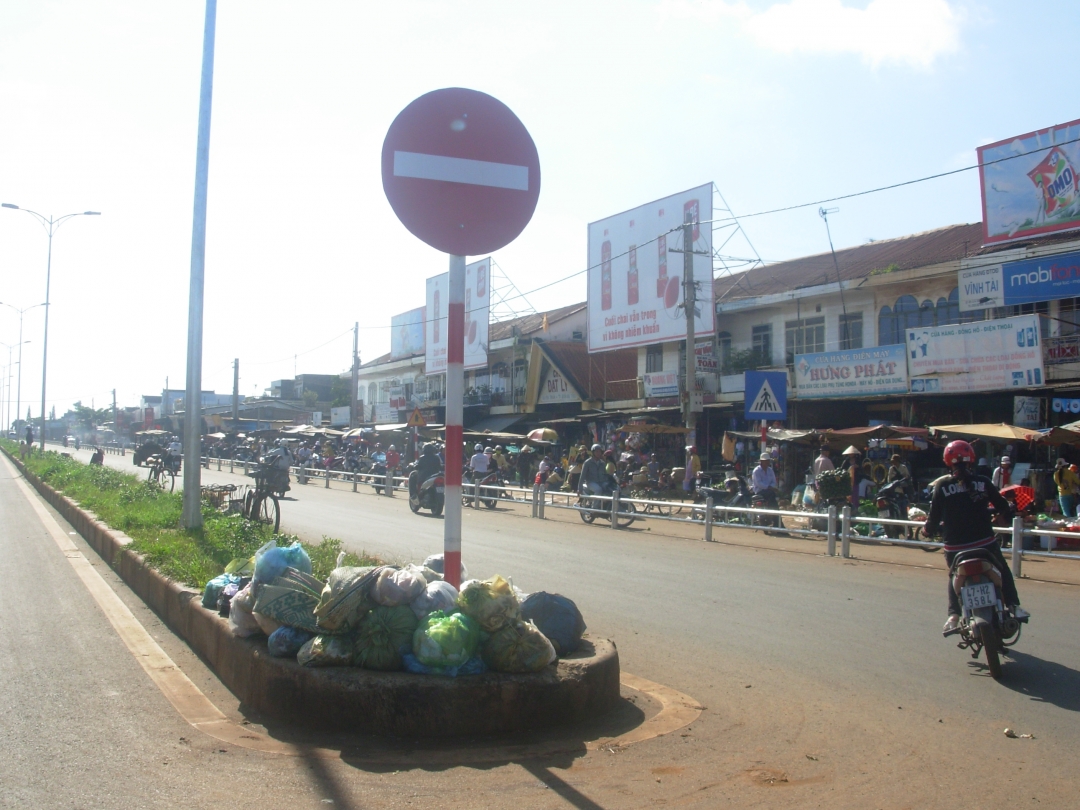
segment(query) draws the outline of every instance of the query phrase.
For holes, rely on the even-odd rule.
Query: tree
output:
[[[303,392],[302,397],[305,407],[312,408],[315,406],[319,399],[317,391],[307,390]]]
[[[345,407],[351,405],[350,388],[350,380],[339,377],[334,378],[331,390],[331,407]]]
[[[88,407],[82,405],[81,401],[76,401],[73,408],[75,415],[76,423],[81,426],[90,431],[95,430],[97,426],[111,420],[111,408],[105,409],[96,409]]]

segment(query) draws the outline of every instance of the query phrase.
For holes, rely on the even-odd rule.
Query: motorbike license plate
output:
[[[972,585],[967,585],[963,587],[961,593],[964,607],[971,610],[979,608],[992,607],[996,606],[997,601],[995,588],[993,583],[988,582]]]
[[[436,491],[439,495],[444,493],[444,487],[436,487]]]

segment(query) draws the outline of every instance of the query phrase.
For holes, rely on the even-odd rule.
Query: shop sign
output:
[[[958,271],[958,282],[960,293],[960,309],[964,312],[992,307],[1011,306],[1080,296],[1080,251],[1014,262],[965,268]]]
[[[1013,424],[1018,427],[1031,428],[1037,429],[1041,427],[1041,405],[1042,399],[1038,397],[1014,396],[1014,413]]]
[[[339,407],[331,407],[330,412],[331,427],[346,426],[350,424],[351,410],[350,406],[343,406]]]
[[[389,406],[396,409],[401,409],[406,407],[406,399],[403,386],[395,386],[390,388],[389,395]]]
[[[398,419],[398,409],[394,408],[388,403],[377,403],[374,408],[374,421],[377,423],[395,423]]]
[[[1080,399],[1070,398],[1055,398],[1052,399],[1052,409],[1054,413],[1075,414],[1080,415]]]
[[[795,356],[796,388],[799,399],[896,394],[908,392],[908,379],[904,344],[872,348],[799,355]]]
[[[645,373],[643,379],[646,398],[662,398],[679,396],[679,376],[677,371]]]
[[[716,374],[719,372],[719,364],[713,350],[713,345],[712,341],[695,343],[695,356],[696,370],[699,374],[703,373]]]
[[[560,374],[554,366],[549,366],[547,373],[543,381],[538,399],[538,404],[548,404],[572,402],[579,402],[580,398],[575,390],[564,376]]]
[[[1045,382],[1038,315],[1027,315],[1018,317],[965,324],[906,329],[906,341],[911,393],[967,392],[1041,386]]]

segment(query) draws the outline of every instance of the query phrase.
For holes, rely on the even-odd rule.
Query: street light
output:
[[[11,420],[10,403],[10,399],[11,387],[10,382],[12,361],[11,358],[11,352],[17,345],[19,349],[20,359],[17,361],[20,366],[20,380],[21,382],[21,348],[24,343],[32,342],[28,340],[26,341],[20,341],[18,344],[8,344],[0,342],[0,346],[5,346],[9,351],[9,359],[7,367],[7,374],[8,378],[7,387],[7,415],[8,419],[7,423],[9,428],[13,425],[13,421],[17,421],[18,417],[18,409],[22,404],[17,405],[16,420]]]
[[[46,230],[48,237],[47,279],[46,283],[45,318],[43,344],[42,384],[41,413],[41,428],[40,443],[42,454],[45,449],[46,417],[46,383],[49,310],[51,275],[51,253],[53,236],[63,222],[74,217],[83,215],[92,216],[101,215],[96,211],[87,211],[73,213],[56,218],[51,215],[47,217],[37,212],[9,203],[0,203],[0,207],[23,211],[35,217]]]
[[[23,341],[23,314],[35,308],[46,306],[45,303],[30,306],[26,308],[20,309],[9,303],[0,302],[0,304],[8,307],[19,313],[19,357],[18,362],[19,366],[16,419],[21,409],[21,395],[22,345],[32,341]]]

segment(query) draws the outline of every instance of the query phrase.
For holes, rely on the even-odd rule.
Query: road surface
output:
[[[1080,645],[1076,628],[1080,590],[1071,585],[1022,580],[1021,599],[1034,615],[1000,683],[939,633],[945,610],[945,579],[939,555],[894,548],[879,561],[825,558],[813,542],[781,543],[788,551],[733,544],[772,541],[757,533],[716,536],[731,543],[703,544],[699,527],[660,525],[618,533],[558,511],[547,522],[529,519],[523,509],[466,511],[463,552],[470,576],[508,575],[525,591],[544,589],[570,595],[582,609],[592,634],[616,639],[624,671],[677,688],[708,707],[695,723],[675,734],[614,751],[585,752],[566,761],[447,768],[401,765],[402,775],[322,761],[316,769],[251,752],[220,753],[180,722],[85,602],[56,548],[38,537],[13,481],[0,481],[4,514],[20,515],[16,538],[5,528],[7,587],[0,635],[7,651],[0,680],[11,693],[5,706],[32,706],[33,722],[3,726],[34,758],[69,757],[74,770],[55,776],[5,755],[0,766],[26,806],[41,802],[43,784],[90,790],[96,807],[132,794],[147,805],[190,789],[195,807],[218,786],[244,785],[243,796],[290,796],[289,805],[354,806],[458,806],[591,807],[688,806],[835,807],[1073,807],[1080,780],[1074,765],[1080,740]],[[326,534],[388,559],[418,560],[442,547],[442,520],[410,514],[405,499],[324,487],[321,482],[295,487],[283,505],[282,529],[312,540]],[[241,717],[234,699],[173,638],[167,647],[226,711]],[[151,764],[183,753],[166,781]],[[214,470],[203,472],[206,482],[240,480]],[[130,458],[107,456],[106,462],[131,471]],[[143,611],[157,638],[172,635]],[[1008,739],[1005,726],[1035,738]],[[62,590],[40,589],[44,581],[66,583]]]

